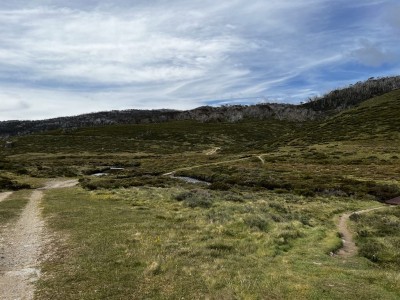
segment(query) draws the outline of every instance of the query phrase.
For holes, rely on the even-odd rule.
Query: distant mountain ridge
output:
[[[244,119],[268,119],[272,118],[282,120],[300,122],[321,118],[354,106],[373,97],[382,95],[386,93],[400,88],[400,76],[375,79],[371,78],[366,81],[357,83],[345,88],[335,90],[323,96],[310,99],[305,103],[299,105],[267,103],[252,105],[232,105],[217,107],[205,106],[190,110],[184,111],[164,109],[160,110],[132,110],[112,111],[92,113],[69,117],[63,117],[44,120],[30,121],[6,121],[0,122],[0,138],[7,138],[11,136],[22,135],[60,129],[66,130],[85,127],[90,127],[117,124],[133,124],[158,123],[181,120],[195,120],[201,122],[237,122]]]
[[[321,113],[294,105],[284,104],[256,104],[258,105],[244,106],[239,105],[216,107],[205,106],[190,110],[185,111],[171,110],[133,110],[111,111],[86,114],[69,117],[63,117],[44,120],[32,121],[6,121],[0,122],[0,137],[5,138],[10,136],[21,135],[60,129],[66,130],[87,127],[101,126],[117,124],[134,124],[161,123],[170,121],[189,120],[195,120],[201,122],[236,122],[247,118],[264,119],[273,118],[294,121],[303,121],[316,118]]]

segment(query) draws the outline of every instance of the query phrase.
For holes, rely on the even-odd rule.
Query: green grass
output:
[[[344,262],[339,258],[331,257],[327,254],[339,241],[333,219],[340,212],[371,206],[373,202],[357,201],[344,201],[339,198],[310,200],[300,196],[240,192],[192,191],[210,200],[211,206],[192,207],[180,199],[180,195],[191,191],[180,188],[143,188],[90,191],[76,189],[47,191],[44,203],[44,213],[51,230],[63,238],[57,242],[58,250],[43,266],[44,277],[40,280],[36,297],[43,299],[176,299],[184,297],[190,299],[255,299],[259,298],[280,299],[338,299],[359,297],[363,299],[396,299],[400,291],[400,287],[395,278],[397,271],[381,270],[366,259],[355,257]],[[239,196],[243,202],[229,200]]]
[[[77,129],[67,133],[60,131],[49,132],[17,138],[14,147],[6,150],[9,154],[40,153],[69,153],[73,152],[110,153],[137,153],[141,152],[155,154],[174,154],[180,152],[201,152],[213,146],[222,146],[221,153],[239,153],[263,148],[266,143],[272,144],[278,137],[290,133],[299,124],[276,120],[248,120],[236,123],[203,123],[192,121],[179,121],[157,124],[114,125],[101,127]]]
[[[400,186],[398,181],[393,180],[400,169],[400,164],[396,163],[377,165],[369,163],[367,158],[356,165],[343,162],[347,157],[337,159],[337,162],[302,157],[302,152],[296,149],[292,158],[282,151],[275,154],[267,154],[263,156],[266,163],[261,165],[260,160],[256,158],[224,164],[198,167],[177,172],[178,175],[192,177],[213,183],[212,188],[216,189],[230,187],[239,187],[257,190],[264,189],[272,190],[278,193],[293,193],[307,196],[322,195],[328,196],[332,195],[345,197],[374,198],[381,201],[393,198],[400,195]]]
[[[360,248],[359,256],[345,259],[328,255],[341,247],[336,225],[340,214],[376,206],[377,202],[400,195],[399,117],[400,91],[394,91],[327,118],[303,123],[284,122],[279,120],[247,120],[237,123],[204,123],[184,121],[159,124],[117,125],[73,130],[68,132],[56,131],[14,138],[13,148],[0,148],[0,168],[4,179],[3,190],[13,189],[11,185],[40,187],[47,178],[72,177],[80,179],[81,188],[47,191],[43,203],[43,214],[54,237],[54,252],[42,266],[43,276],[38,285],[36,299],[189,299],[397,299],[400,291],[397,271],[400,267],[398,252],[399,242],[399,209],[376,211],[353,218],[350,222]],[[0,205],[19,206],[6,208],[7,222],[18,215],[26,201],[17,201],[21,191]],[[213,183],[208,187],[186,183],[161,174],[177,170],[176,175],[190,176]],[[216,154],[206,155],[207,151],[216,147],[222,147]],[[109,176],[98,178],[91,175],[98,172],[107,172]],[[124,170],[109,170],[117,166]]]
[[[341,112],[326,120],[312,124],[307,129],[298,133],[298,137],[290,142],[292,144],[311,144],[334,141],[345,141],[352,140],[372,142],[386,142],[390,141],[389,144],[398,143],[400,136],[398,128],[400,127],[400,120],[397,116],[400,106],[400,90],[396,90],[386,94],[363,102],[354,108]]]
[[[388,208],[384,210],[366,214],[357,215],[353,215],[351,219],[354,223],[353,227],[356,233],[357,239],[357,243],[360,248],[360,255],[365,257],[385,268],[399,269],[400,263],[400,254],[398,250],[400,246],[400,239],[399,235],[400,225],[400,209],[396,208]]]
[[[15,192],[5,200],[1,202],[0,203],[0,225],[4,225],[18,217],[27,203],[29,198],[29,191],[17,191],[19,192]]]

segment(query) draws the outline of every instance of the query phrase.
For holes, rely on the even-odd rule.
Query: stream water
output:
[[[200,184],[211,185],[211,183],[204,181],[189,177],[182,176],[178,176],[170,175],[170,178],[172,178],[184,181],[188,183],[196,184]]]

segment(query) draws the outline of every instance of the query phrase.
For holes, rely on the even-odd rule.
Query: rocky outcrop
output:
[[[240,105],[216,107],[206,106],[187,111],[167,110],[136,110],[114,111],[94,113],[70,117],[66,117],[35,121],[10,121],[0,122],[0,137],[5,138],[17,135],[24,135],[39,132],[43,132],[51,130],[61,130],[66,131],[78,128],[99,126],[115,124],[134,124],[159,123],[177,120],[195,120],[201,122],[237,122],[244,119],[266,119],[273,118],[281,120],[296,121],[303,121],[315,118],[321,114],[310,109],[300,107],[295,105],[281,104],[257,104],[259,105],[245,106]]]
[[[10,121],[0,122],[0,138],[6,139],[11,136],[27,134],[52,130],[61,130],[66,131],[78,128],[99,126],[115,124],[132,124],[159,123],[177,120],[195,120],[201,122],[236,122],[246,119],[274,119],[298,122],[324,117],[356,105],[375,96],[379,96],[396,89],[400,89],[400,76],[375,79],[371,78],[364,82],[359,82],[342,89],[335,90],[321,97],[311,99],[305,104],[297,105],[270,103],[251,105],[230,105],[218,107],[205,106],[186,111],[168,110],[131,110],[100,112],[69,117],[65,117],[34,121]]]

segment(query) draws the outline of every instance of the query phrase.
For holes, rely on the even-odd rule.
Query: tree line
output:
[[[320,97],[309,98],[306,104],[302,104],[303,107],[312,109],[318,111],[342,110],[356,105],[371,98],[382,95],[389,92],[400,88],[400,76],[394,76],[396,77],[370,78],[366,81],[357,83],[344,88],[334,90]]]

